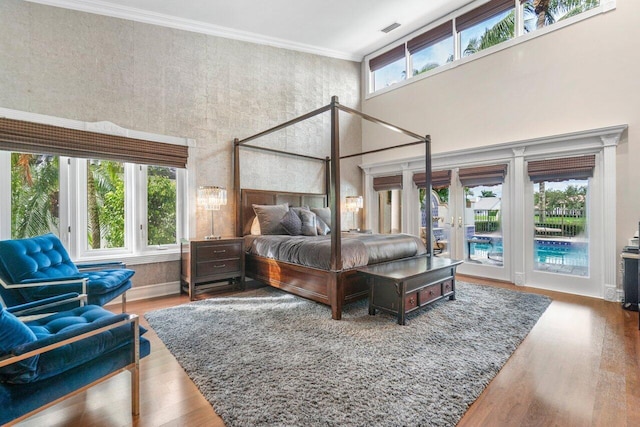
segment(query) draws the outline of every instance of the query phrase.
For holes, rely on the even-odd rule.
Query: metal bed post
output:
[[[433,220],[432,211],[432,199],[431,195],[432,187],[432,171],[431,148],[431,140],[430,135],[426,135],[425,140],[425,177],[426,197],[425,204],[426,216],[425,241],[428,257],[433,257],[433,235],[432,224]]]
[[[340,200],[340,153],[339,146],[340,142],[339,133],[339,102],[337,96],[333,96],[330,104],[331,110],[331,157],[330,180],[330,196],[329,204],[331,212],[331,246],[332,252],[330,266],[333,271],[338,271],[342,270],[341,246],[341,223]]]
[[[236,236],[242,236],[244,224],[242,224],[240,205],[241,201],[240,174],[240,165],[239,154],[240,146],[238,138],[234,138],[234,183],[235,205],[236,227]]]

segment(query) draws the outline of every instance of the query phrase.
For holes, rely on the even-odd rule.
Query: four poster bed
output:
[[[416,144],[425,144],[426,186],[429,195],[431,186],[430,136],[421,136],[342,105],[333,97],[330,104],[294,119],[242,140],[234,139],[234,189],[236,197],[236,234],[245,237],[245,272],[246,276],[286,291],[331,306],[332,319],[341,320],[342,305],[367,296],[368,286],[364,276],[358,273],[357,268],[368,265],[390,263],[397,259],[432,258],[432,240],[427,238],[425,246],[418,237],[406,235],[365,235],[341,232],[340,191],[340,160],[348,158]],[[301,193],[245,189],[241,188],[240,153],[241,147],[323,162],[325,166],[326,194]],[[331,157],[323,158],[293,153],[247,144],[251,141],[329,111],[331,115]],[[341,156],[339,149],[339,111],[358,116],[368,121],[416,139],[416,141],[388,148]],[[310,238],[295,236],[283,237],[274,232],[264,236],[252,233],[256,220],[256,209],[270,207],[286,212],[289,207],[298,207],[294,209],[318,210],[318,217],[322,211],[330,233]],[[426,235],[432,236],[431,223],[427,220]],[[258,215],[262,225],[263,216]]]

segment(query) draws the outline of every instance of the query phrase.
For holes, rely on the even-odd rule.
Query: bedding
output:
[[[263,235],[264,236],[246,235],[245,240],[245,246],[247,253],[290,263],[326,270],[330,270],[331,252],[331,239],[329,235],[317,236]],[[406,234],[367,234],[343,233],[341,250],[343,269],[347,269],[408,257],[425,254],[427,250],[420,238]]]

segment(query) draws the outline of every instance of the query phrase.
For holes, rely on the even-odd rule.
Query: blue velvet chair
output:
[[[131,279],[135,271],[124,268],[124,264],[118,262],[85,264],[74,264],[59,238],[52,233],[30,238],[0,241],[0,303],[9,307],[34,301],[60,294],[75,292],[88,295],[88,303],[101,306],[117,297],[122,295],[122,312],[126,312],[126,292],[131,286]]]
[[[17,317],[58,304],[67,304],[71,301],[78,301],[77,293],[51,298],[21,306],[0,309],[0,425],[18,422],[74,394],[126,370],[131,371],[132,415],[139,415],[139,360],[150,353],[150,342],[141,336],[146,330],[139,326],[137,315],[115,314],[95,305],[85,305],[66,311],[46,315],[33,320],[24,321]]]

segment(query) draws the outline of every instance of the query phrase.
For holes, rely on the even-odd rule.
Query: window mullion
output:
[[[11,185],[2,185],[0,188],[0,206],[2,206],[2,210],[0,212],[0,239],[11,239]],[[12,171],[11,166],[11,153],[7,151],[2,151],[0,154],[0,172],[2,181],[6,183],[11,183],[11,175]]]
[[[134,254],[139,254],[145,249],[146,223],[144,219],[146,214],[146,192],[143,185],[146,181],[146,167],[134,164],[127,164],[125,171],[125,198],[126,214],[125,227],[128,240],[127,245]]]

